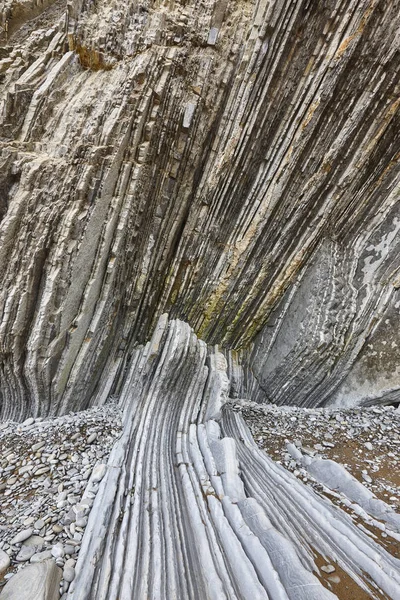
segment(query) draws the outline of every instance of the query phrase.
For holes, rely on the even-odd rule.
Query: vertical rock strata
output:
[[[398,0],[334,0],[322,3],[305,0],[122,2],[7,0],[0,10],[2,45],[0,52],[0,412],[4,418],[63,413],[103,402],[129,367],[134,345],[149,337],[162,311],[186,320],[205,341],[243,350],[256,381],[254,397],[301,404],[398,398],[399,213],[398,192],[398,40],[400,5]]]

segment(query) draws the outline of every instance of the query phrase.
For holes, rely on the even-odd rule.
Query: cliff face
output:
[[[400,396],[399,349],[400,264],[399,243],[399,99],[398,54],[400,2],[393,0],[336,0],[320,3],[303,0],[168,2],[48,2],[8,0],[1,10],[2,46],[0,53],[0,281],[1,415],[18,419],[28,414],[56,414],[101,402],[121,382],[135,344],[148,338],[163,311],[187,321],[205,341],[239,351],[253,378],[253,398],[281,403],[309,404],[397,400]]]

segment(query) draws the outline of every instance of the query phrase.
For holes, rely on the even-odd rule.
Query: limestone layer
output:
[[[314,405],[328,402],[390,400],[399,398],[398,309],[399,265],[398,138],[398,52],[400,8],[399,0],[290,0],[114,1],[8,0],[1,6],[0,93],[0,411],[4,418],[57,414],[103,402],[110,392],[117,393],[136,343],[147,340],[162,312],[187,320],[201,338],[241,352],[253,380],[252,395],[258,400]]]
[[[400,591],[400,561],[385,550],[366,528],[357,526],[349,515],[315,492],[257,448],[243,419],[226,405],[229,386],[224,356],[199,341],[187,324],[161,317],[151,342],[135,352],[120,400],[124,413],[124,431],[112,451],[91,510],[76,568],[76,576],[68,592],[69,600],[165,599],[332,600],[338,597],[319,583],[315,561],[317,553],[341,568],[372,598],[398,598]],[[386,526],[386,534],[398,540],[396,522]]]

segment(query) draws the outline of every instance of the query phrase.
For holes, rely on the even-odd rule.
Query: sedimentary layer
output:
[[[14,418],[63,413],[100,403],[118,386],[136,343],[146,341],[163,311],[185,320],[208,342],[243,351],[256,382],[254,399],[301,404],[397,400],[399,395],[398,352],[399,261],[398,242],[398,40],[400,6],[397,0],[351,0],[317,3],[306,0],[260,1],[142,2],[8,0],[1,8],[0,103],[1,218],[0,229],[0,308],[1,414]]]
[[[332,561],[373,598],[387,596],[395,599],[400,591],[400,563],[364,530],[355,525],[349,515],[309,488],[257,448],[241,416],[225,405],[229,384],[224,357],[198,340],[189,326],[179,321],[169,321],[163,316],[150,343],[136,352],[121,398],[121,406],[124,410],[124,431],[111,452],[106,471],[93,503],[68,597],[74,600],[115,600],[119,598],[202,598],[321,600],[337,597],[317,579],[316,555]],[[389,524],[387,534],[397,536]]]

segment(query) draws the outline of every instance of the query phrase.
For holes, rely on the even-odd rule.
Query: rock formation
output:
[[[0,597],[29,597],[29,573],[38,582],[37,597],[62,596],[62,600],[201,599],[329,600],[341,576],[370,598],[400,598],[400,561],[394,549],[399,540],[398,517],[385,499],[378,499],[334,461],[306,456],[293,443],[289,448],[306,475],[300,480],[257,447],[242,417],[233,410],[228,398],[305,407],[392,403],[400,400],[400,335],[399,70],[400,0],[140,0],[4,0],[0,14],[0,419],[25,422],[1,426],[0,433],[52,432],[61,418],[73,428],[82,422],[66,413],[86,410],[123,412],[122,433],[107,459],[86,448],[79,431],[47,455],[41,438],[19,458],[8,446],[0,450],[0,485],[16,535],[11,537],[1,518],[0,567],[9,580]],[[44,514],[29,514],[30,527],[22,530],[15,499],[33,477]],[[309,476],[332,495],[327,497],[304,484]],[[32,559],[33,564],[16,576],[9,570]],[[361,514],[367,526],[352,520]]]
[[[1,212],[0,236],[1,312],[1,412],[4,418],[63,413],[103,402],[110,392],[117,393],[135,344],[148,339],[161,312],[186,320],[203,340],[235,350],[250,374],[249,389],[254,399],[310,405],[337,402],[393,401],[399,398],[398,346],[399,226],[398,180],[398,46],[400,6],[398,0],[352,0],[317,3],[306,0],[220,2],[143,1],[139,2],[7,0],[1,9],[2,43],[0,60]]]
[[[198,340],[187,324],[162,317],[150,343],[135,352],[121,397],[125,426],[122,436],[112,450],[105,475],[94,500],[77,565],[77,575],[68,592],[69,600],[116,600],[120,598],[248,599],[329,600],[338,597],[322,586],[315,575],[315,550],[323,556],[328,556],[374,597],[378,588],[393,599],[400,593],[400,561],[381,548],[340,509],[318,496],[257,448],[242,418],[225,406],[228,381],[224,356],[216,351],[207,357],[206,345]],[[397,521],[387,527],[388,534],[396,536],[400,522],[397,514]]]

